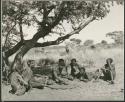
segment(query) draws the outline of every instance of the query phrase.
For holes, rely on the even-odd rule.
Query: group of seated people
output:
[[[12,90],[9,92],[17,95],[21,95],[28,91],[29,90],[33,87],[34,88],[44,88],[46,84],[50,85],[54,82],[58,84],[65,84],[65,85],[69,84],[68,81],[69,80],[73,81],[75,79],[79,79],[81,81],[87,82],[91,80],[88,75],[84,67],[79,65],[76,60],[77,59],[72,59],[70,64],[68,65],[67,66],[64,60],[65,59],[59,59],[58,64],[52,66],[51,71],[51,77],[45,76],[44,75],[44,79],[42,75],[34,75],[31,69],[32,69],[29,62],[28,63],[28,71],[27,68],[24,70],[15,69],[11,74],[10,77],[10,81]],[[99,80],[97,79],[101,78],[101,74],[103,73],[103,78],[105,81],[109,81],[112,85],[114,83],[115,75],[116,77],[115,67],[113,63],[111,62],[113,62],[112,58],[108,58],[107,60],[106,58],[106,63],[103,68],[97,69],[94,73],[94,74],[92,78],[95,80]],[[43,82],[44,80],[44,84]],[[25,80],[26,79],[28,80]]]
[[[72,59],[70,64],[68,66],[66,65],[64,60],[63,59],[59,59],[58,65],[56,69],[52,72],[55,72],[53,73],[57,82],[63,78],[66,78],[70,80],[79,79],[81,81],[87,82],[91,80],[92,78],[95,80],[99,80],[97,79],[101,78],[106,81],[108,81],[112,84],[114,84],[114,80],[116,75],[115,68],[114,64],[111,62],[113,62],[112,58],[108,58],[107,60],[106,58],[106,64],[101,68],[96,70],[93,74],[91,79],[90,78],[85,69],[85,67],[81,66],[77,63],[76,59]],[[103,72],[103,77],[101,77],[101,75]]]
[[[65,78],[69,80],[79,79],[80,80],[86,81],[88,78],[84,67],[82,67],[77,63],[76,59],[72,59],[70,64],[68,65],[66,65],[64,60],[63,59],[59,59],[59,61],[57,67],[55,67],[53,68],[53,72],[54,78],[56,82],[60,82],[62,78],[62,80]]]

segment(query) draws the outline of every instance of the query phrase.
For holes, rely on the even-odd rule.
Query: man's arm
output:
[[[78,74],[80,71],[80,67],[77,63],[77,65],[73,67],[75,67],[75,74]]]
[[[26,85],[28,85],[28,83],[23,79],[21,75],[18,75],[18,77],[19,81]]]
[[[115,64],[112,64],[111,66],[111,70],[115,70]]]

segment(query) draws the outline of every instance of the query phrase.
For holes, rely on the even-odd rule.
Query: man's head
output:
[[[72,59],[71,60],[71,64],[74,64],[72,65],[76,64],[76,59],[74,58]]]
[[[65,63],[64,59],[59,59],[59,65],[65,65]]]
[[[107,58],[106,61],[107,64],[111,64],[113,61],[113,59],[111,58]]]
[[[86,71],[84,67],[81,67],[80,70],[81,73],[85,73],[85,71]]]

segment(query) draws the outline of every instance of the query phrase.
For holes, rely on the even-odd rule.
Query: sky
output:
[[[96,21],[91,22],[91,23],[82,30],[79,34],[80,35],[76,34],[78,35],[74,35],[70,38],[77,38],[82,40],[82,42],[83,42],[89,39],[92,40],[94,40],[94,43],[98,43],[102,41],[102,40],[106,40],[109,44],[110,43],[114,41],[108,37],[106,37],[106,33],[112,32],[115,31],[124,31],[124,6],[122,5],[116,5],[112,7],[111,8],[110,13],[104,18],[102,20]],[[25,26],[24,31],[28,36],[26,36],[26,39],[28,39],[32,38],[35,33],[36,33],[37,29],[34,27],[26,28]],[[57,36],[51,37],[53,36],[50,36],[45,39],[46,40],[40,39],[39,42],[53,40],[57,38]],[[68,27],[70,26],[66,25],[65,24],[66,28],[70,28]]]

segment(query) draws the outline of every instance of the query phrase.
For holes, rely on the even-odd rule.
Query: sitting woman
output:
[[[106,63],[102,69],[101,67],[102,72],[104,76],[104,80],[107,81],[108,81],[112,84],[114,84],[114,80],[116,76],[115,66],[116,65],[112,64],[113,60],[112,58],[108,58],[107,60],[106,58]]]

